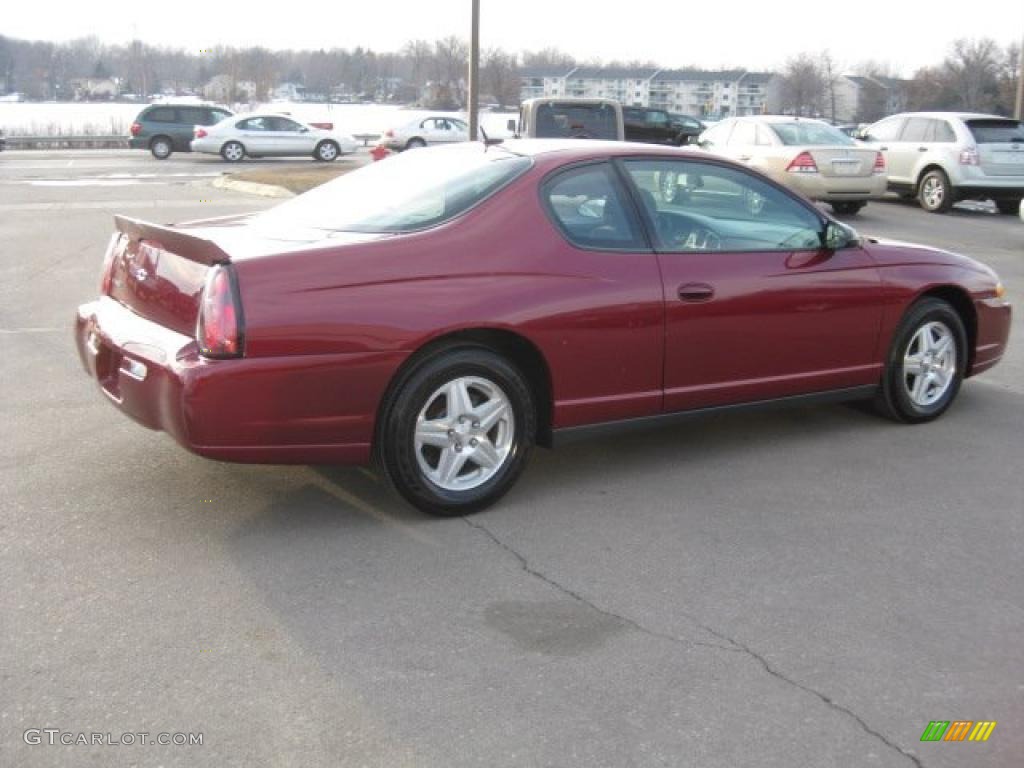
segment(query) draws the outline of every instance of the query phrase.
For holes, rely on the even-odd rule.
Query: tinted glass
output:
[[[792,123],[773,123],[770,127],[783,144],[789,146],[854,146],[855,142],[848,136],[839,130],[823,123],[807,122],[794,122]]]
[[[269,126],[268,118],[258,117],[245,120],[239,122],[236,127],[242,130],[255,131],[261,131],[272,130]]]
[[[868,138],[879,141],[894,141],[898,137],[904,121],[903,117],[898,119],[885,120],[875,125],[868,129]]]
[[[647,123],[650,124],[660,126],[669,124],[669,118],[667,113],[659,111],[648,111],[646,117]]]
[[[155,108],[146,113],[145,120],[151,122],[172,123],[177,122],[176,112],[174,108],[164,107]]]
[[[285,132],[299,132],[303,127],[296,122],[289,119],[281,117],[268,118],[268,119],[271,130]]]
[[[571,170],[561,174],[544,186],[543,194],[563,233],[569,240],[580,247],[634,250],[644,247],[631,214],[619,191],[612,169],[608,164],[602,163]]]
[[[748,251],[782,251],[817,249],[821,247],[821,221],[811,210],[764,180],[738,169],[694,161],[667,160],[630,160],[625,163],[630,176],[638,188],[646,210],[655,225],[658,250],[680,252],[716,250],[733,252]],[[666,178],[675,178],[676,190],[671,203],[665,201],[661,193]]]
[[[548,138],[585,138],[615,140],[618,138],[618,128],[615,109],[609,104],[577,104],[561,102],[547,102],[539,104],[536,111],[537,137]]]
[[[209,125],[208,116],[208,111],[200,108],[178,108],[178,112],[179,122],[192,125]]]
[[[1024,142],[1024,124],[1013,120],[988,119],[990,120],[971,120],[965,122],[978,144]]]
[[[458,215],[528,169],[532,163],[529,158],[513,154],[498,147],[490,147],[486,152],[479,145],[468,144],[422,152],[406,152],[380,163],[373,163],[320,186],[255,218],[253,224],[270,236],[292,238],[304,230],[394,233],[413,231],[439,224]]]

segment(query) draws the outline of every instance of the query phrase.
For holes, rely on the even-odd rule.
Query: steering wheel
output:
[[[716,231],[701,222],[679,214],[672,214],[664,212],[658,212],[655,217],[655,224],[658,235],[663,244],[671,249],[684,250],[720,250],[722,245],[722,238]]]

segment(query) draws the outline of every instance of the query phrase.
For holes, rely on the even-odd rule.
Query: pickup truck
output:
[[[626,141],[682,146],[694,141],[703,129],[703,125],[694,118],[681,115],[673,115],[662,109],[640,107],[624,107],[623,111]]]

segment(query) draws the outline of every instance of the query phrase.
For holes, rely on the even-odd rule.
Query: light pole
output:
[[[1020,120],[1024,120],[1024,39],[1022,39],[1022,44],[1019,52],[1018,59],[1019,68],[1017,76],[1017,85],[1015,111],[1015,119]]]
[[[479,0],[472,0],[470,49],[469,55],[468,90],[468,102],[467,107],[470,141],[478,140],[479,75]]]

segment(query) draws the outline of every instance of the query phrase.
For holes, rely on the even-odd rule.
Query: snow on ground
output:
[[[131,124],[146,105],[118,103],[0,103],[0,128],[9,136],[101,135],[127,135]],[[391,105],[357,104],[293,103],[275,102],[255,107],[274,112],[286,112],[303,121],[334,122],[336,130],[352,134],[379,134],[388,129],[431,115],[459,115],[451,112],[410,109]],[[498,113],[482,112],[479,119],[488,135],[507,136],[507,121],[518,116],[514,113]],[[244,106],[234,111],[250,111]]]

